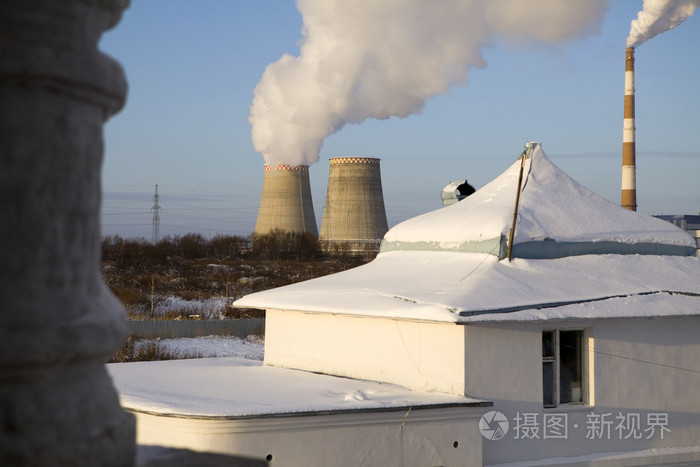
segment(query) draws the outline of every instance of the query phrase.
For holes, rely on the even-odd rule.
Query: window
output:
[[[545,330],[542,334],[542,348],[543,402],[544,407],[556,407],[563,404],[583,404],[583,330]]]

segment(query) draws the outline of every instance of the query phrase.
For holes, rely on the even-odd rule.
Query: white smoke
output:
[[[556,44],[598,31],[610,0],[296,0],[303,20],[302,39],[298,58],[287,54],[268,66],[256,88],[249,118],[254,146],[264,157],[267,164],[309,165],[317,161],[324,139],[349,123],[359,123],[368,118],[386,119],[392,116],[403,117],[420,112],[429,97],[447,92],[452,85],[466,83],[470,69],[486,66],[480,50],[495,40]]]
[[[642,9],[638,14],[637,18],[631,22],[631,26],[630,33],[627,39],[627,47],[636,47],[640,45],[653,37],[661,33],[674,28],[684,21],[693,14],[695,9],[700,5],[700,0],[644,0]]]

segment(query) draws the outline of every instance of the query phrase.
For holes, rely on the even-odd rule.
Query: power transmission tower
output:
[[[159,204],[158,186],[156,183],[155,188],[155,193],[153,198],[154,204],[151,209],[153,212],[153,218],[152,241],[154,244],[158,243],[160,239],[160,213],[161,207]]]

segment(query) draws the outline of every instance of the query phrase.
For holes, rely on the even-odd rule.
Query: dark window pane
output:
[[[543,362],[543,403],[544,407],[552,407],[556,406],[555,397],[555,387],[554,362]]]
[[[554,343],[554,331],[544,331],[542,334],[542,357],[555,357],[554,350],[555,350]]]
[[[560,331],[560,347],[559,351],[560,357],[560,403],[582,402],[582,331]]]

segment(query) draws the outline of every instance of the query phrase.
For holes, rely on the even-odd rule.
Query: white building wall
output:
[[[670,431],[663,442],[651,443],[655,446],[679,446],[700,445],[700,317],[681,318],[614,320],[596,327],[596,403],[602,410],[621,408],[630,412],[651,413],[668,413]]]
[[[542,397],[541,388],[542,384],[541,365],[541,334],[540,327],[536,325],[520,325],[474,326],[465,326],[467,340],[465,364],[466,382],[466,393],[473,398],[476,393],[490,399],[512,399],[520,404],[531,404],[542,405]]]
[[[384,318],[372,318],[273,310],[267,310],[266,323],[265,365],[306,370],[341,376],[394,383],[413,389],[464,395],[464,326],[446,323],[402,321]]]
[[[547,458],[581,456],[607,452],[653,450],[658,456],[649,465],[664,462],[664,456],[677,456],[679,452],[668,449],[700,445],[700,317],[653,319],[625,319],[529,324],[469,325],[467,331],[466,384],[468,396],[493,400],[493,409],[504,413],[510,424],[508,434],[501,440],[484,440],[484,461],[485,465]],[[589,387],[588,404],[544,409],[542,403],[541,329],[584,329],[586,365],[584,376]],[[566,438],[546,437],[545,418],[566,416]],[[651,431],[650,420],[657,420],[667,417],[666,431],[657,428]],[[696,450],[682,460],[700,461],[700,453]],[[631,430],[637,416],[640,422],[639,430]],[[608,465],[592,460],[580,465]],[[528,427],[526,417],[538,424]]]
[[[313,466],[433,466],[482,467],[481,438],[477,422],[487,407],[459,407],[436,409],[419,409],[387,412],[375,411],[338,414],[314,414],[279,417],[256,417],[245,419],[216,419],[169,417],[137,412],[138,435],[137,442],[142,445],[155,445],[242,456],[257,459],[268,459],[271,465],[282,467]]]
[[[265,364],[320,372],[342,376],[390,382],[416,389],[458,394],[493,401],[493,410],[503,413],[509,422],[509,431],[502,440],[482,439],[485,465],[531,460],[535,466],[539,459],[597,455],[601,453],[653,450],[659,457],[651,462],[663,462],[666,456],[679,456],[676,448],[700,446],[700,317],[561,321],[550,323],[506,323],[459,326],[455,324],[401,321],[382,318],[356,317],[268,310]],[[584,330],[584,404],[544,409],[542,402],[542,367],[541,332],[546,329]],[[557,418],[565,420],[565,436],[546,429],[546,422]],[[658,426],[652,431],[650,421],[665,417],[664,431]],[[700,449],[683,456],[700,462]],[[585,465],[607,465],[595,460]],[[633,431],[634,418],[640,423]]]
[[[537,325],[515,324],[517,325],[500,324],[496,326],[466,326],[466,394],[470,397],[483,397],[493,402],[493,409],[504,414],[509,422],[509,430],[504,438],[497,440],[483,439],[484,464],[506,462],[547,457],[549,453],[547,447],[536,441],[515,440],[513,433],[516,414],[535,413],[540,417],[543,412],[542,401],[542,391],[541,328]]]

